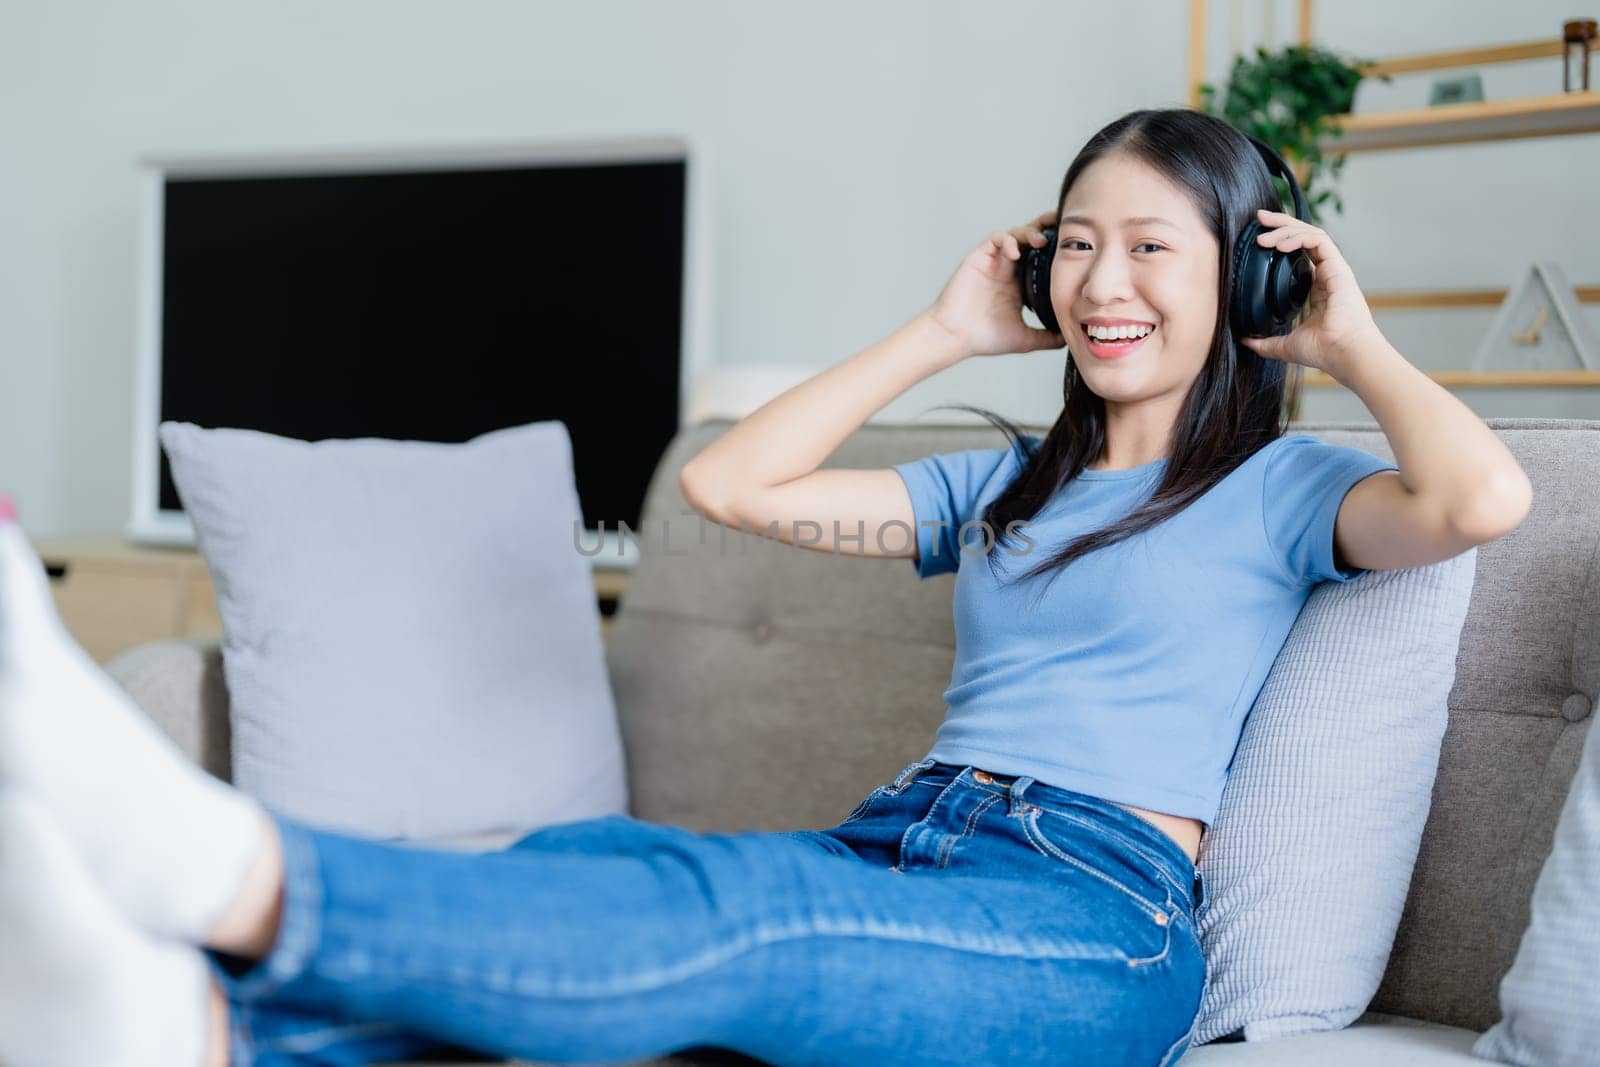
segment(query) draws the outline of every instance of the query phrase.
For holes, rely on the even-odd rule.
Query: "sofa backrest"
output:
[[[682,465],[733,424],[716,418],[685,429],[674,439],[653,477],[637,536],[640,553],[606,651],[628,760],[631,811],[640,817],[705,830],[822,828],[836,823],[870,790],[929,749],[942,719],[954,648],[950,575],[919,581],[910,561],[861,558],[797,549],[711,523],[689,509],[677,486]],[[1497,990],[1527,924],[1529,899],[1581,749],[1600,680],[1600,420],[1492,419],[1488,423],[1516,455],[1536,487],[1532,513],[1513,534],[1479,549],[1472,605],[1464,628],[1431,813],[1388,970],[1371,1009],[1483,1030],[1498,1018]],[[983,425],[866,425],[850,436],[824,466],[873,469],[937,452],[1001,446],[1000,433]],[[1289,429],[1395,458],[1376,423],[1297,423]]]

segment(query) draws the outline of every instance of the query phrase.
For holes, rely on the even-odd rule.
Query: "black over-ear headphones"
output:
[[[1304,248],[1287,253],[1257,245],[1257,237],[1266,229],[1254,213],[1235,241],[1232,259],[1233,279],[1229,300],[1231,325],[1235,336],[1279,336],[1288,327],[1304,305],[1312,287],[1312,264]],[[1025,247],[1017,268],[1023,304],[1035,312],[1044,327],[1058,333],[1062,331],[1050,302],[1050,269],[1056,252],[1057,229],[1045,229],[1045,248]],[[1293,172],[1273,149],[1247,133],[1270,170],[1284,178],[1291,189],[1296,217],[1308,222],[1306,202]]]

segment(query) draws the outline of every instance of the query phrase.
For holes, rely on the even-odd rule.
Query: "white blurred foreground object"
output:
[[[57,616],[42,566],[15,522],[0,512],[0,784],[20,786],[43,802],[115,905],[145,931],[195,945],[200,944],[238,892],[262,841],[266,815],[258,803],[198,769],[73,642]]]
[[[205,1062],[209,969],[199,949],[151,938],[120,914],[93,879],[66,835],[43,804],[12,784],[0,783],[0,1062],[10,1067],[200,1067]]]

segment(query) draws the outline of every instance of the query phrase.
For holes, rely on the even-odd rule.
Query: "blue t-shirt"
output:
[[[1004,587],[990,573],[985,531],[974,524],[958,542],[961,525],[977,518],[1021,468],[1012,447],[937,454],[893,466],[908,487],[916,519],[919,577],[957,572],[952,603],[957,643],[944,720],[928,755],[940,761],[1018,775],[1137,807],[1198,819],[1211,825],[1245,718],[1311,589],[1318,581],[1351,581],[1365,571],[1335,568],[1333,529],[1345,492],[1369,474],[1399,468],[1369,452],[1290,433],[1262,447],[1187,508],[1151,529],[1076,559],[1039,594],[1047,576],[1015,580],[1078,535],[1105,527],[1153,495],[1167,458],[1126,470],[1081,472],[1035,516],[1008,545],[991,549]]]

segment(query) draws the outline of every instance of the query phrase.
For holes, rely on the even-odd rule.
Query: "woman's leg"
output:
[[[695,1046],[727,1047],[774,1064],[891,1062],[966,1063],[976,1056],[1030,1063],[1157,1063],[1170,1054],[1196,1011],[1203,960],[1173,896],[1146,887],[1138,898],[1040,852],[1029,843],[1019,815],[985,792],[953,786],[881,797],[872,823],[905,843],[894,868],[870,863],[843,838],[819,831],[707,834],[618,815],[545,828],[507,851],[479,855],[400,848],[280,822],[287,874],[279,940],[259,962],[215,957],[238,1018],[236,1064],[363,1063],[361,1040],[411,1034],[504,1056],[555,1062],[607,1063],[645,1058]],[[251,1015],[267,1021],[326,1013],[348,1028],[366,1022],[394,1029],[284,1036],[251,1031]]]
[[[0,782],[18,783],[42,799],[115,904],[149,930],[199,942],[211,936],[244,950],[270,937],[270,949],[255,962],[213,946],[208,959],[241,1018],[281,1022],[295,1013],[372,1024],[482,1051],[559,1062],[625,1061],[701,1044],[731,1048],[774,1063],[968,1062],[974,1055],[1025,1062],[1147,1063],[1182,1047],[1182,1026],[1197,998],[1198,945],[1167,924],[1181,909],[1050,860],[1051,873],[1028,866],[1049,857],[1027,838],[1023,812],[958,781],[932,797],[910,788],[880,797],[870,815],[900,842],[898,864],[884,868],[826,832],[702,834],[618,815],[545,829],[527,847],[479,856],[411,849],[327,833],[282,818],[196,770],[64,636],[39,568],[16,528],[0,514]],[[235,1032],[235,1064],[307,1063],[354,1047],[274,1049]],[[272,865],[263,814],[272,820],[282,852],[281,878]],[[241,904],[252,892],[276,903]]]

